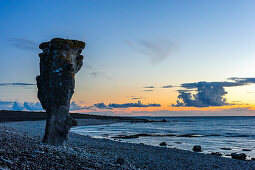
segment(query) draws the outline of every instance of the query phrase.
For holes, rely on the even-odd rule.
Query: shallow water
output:
[[[115,139],[123,142],[138,143],[143,143],[147,145],[159,146],[159,144],[163,141],[167,143],[167,147],[188,150],[192,150],[194,145],[201,145],[204,153],[219,152],[225,156],[233,152],[244,153],[249,156],[246,159],[255,158],[255,117],[163,117],[169,122],[139,123],[132,123],[124,122],[105,125],[84,126],[72,127],[71,132],[83,135],[88,135],[92,137],[114,139],[111,137],[115,137],[119,135],[132,135],[143,134],[156,135],[154,136],[139,136],[139,138],[123,139]],[[146,119],[157,120],[161,120],[164,118],[146,117]],[[229,148],[232,150],[224,150],[220,148]],[[242,149],[249,149],[252,151],[242,151]],[[158,135],[172,135],[170,136],[156,136]]]

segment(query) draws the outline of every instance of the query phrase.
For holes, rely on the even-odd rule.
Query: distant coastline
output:
[[[21,121],[31,121],[46,120],[47,116],[46,112],[41,112],[23,111],[18,111],[4,110],[0,110],[0,122],[4,122]],[[88,114],[74,113],[70,113],[71,117],[72,117],[75,119],[107,119],[123,121],[140,121],[142,122],[147,120],[147,119],[131,117],[113,116],[96,115]]]

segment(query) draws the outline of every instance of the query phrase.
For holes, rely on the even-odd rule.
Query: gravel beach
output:
[[[197,153],[190,151],[161,147],[150,146],[142,144],[133,144],[109,140],[107,139],[98,139],[87,136],[83,136],[71,133],[65,147],[54,147],[40,143],[44,132],[45,121],[23,121],[21,122],[6,122],[0,124],[0,169],[83,169],[229,169],[255,169],[255,161],[244,161],[221,157],[214,155],[208,155],[201,153]],[[78,120],[78,124],[83,126],[104,124],[118,122],[114,120],[85,119]]]

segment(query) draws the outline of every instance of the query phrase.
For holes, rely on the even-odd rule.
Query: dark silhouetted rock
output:
[[[238,154],[239,153],[231,153],[231,158],[235,159],[244,160],[246,159],[246,154],[242,153]]]
[[[201,152],[202,150],[202,149],[200,145],[196,145],[193,147],[193,151],[196,152]]]
[[[219,149],[223,150],[233,150],[230,148],[226,148],[225,149],[224,147]]]
[[[250,149],[242,149],[242,151],[253,151]]]
[[[40,44],[39,48],[43,50],[43,52],[39,54],[40,60],[40,75],[36,77],[37,82],[38,92],[38,97],[43,107],[46,111],[47,115],[45,134],[42,142],[57,146],[64,145],[64,141],[68,138],[68,133],[72,125],[76,125],[75,120],[72,119],[69,113],[70,101],[74,92],[75,84],[75,75],[81,68],[83,64],[83,57],[84,56],[80,55],[82,51],[85,47],[85,43],[81,41],[55,38],[50,41]]]
[[[162,142],[161,144],[160,142],[160,146],[166,146],[167,145],[166,142]]]
[[[137,135],[119,135],[117,136],[112,137],[110,138],[114,138],[117,139],[115,138],[119,139],[117,138],[122,139],[126,139],[139,138],[139,136]]]
[[[212,152],[211,155],[221,156],[223,155],[219,152]]]

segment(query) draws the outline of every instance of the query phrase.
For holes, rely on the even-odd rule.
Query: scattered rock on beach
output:
[[[247,155],[244,153],[239,153],[241,154],[235,153],[231,153],[231,158],[235,159],[244,160],[245,160]]]
[[[11,165],[13,164],[13,162],[4,158],[0,156],[0,162],[3,162],[4,164]]]
[[[115,163],[121,165],[125,163],[125,159],[123,158],[118,158]]]
[[[219,152],[212,152],[211,155],[221,156],[223,155]]]
[[[119,139],[119,138],[122,139],[128,139],[135,138],[139,138],[139,136],[137,135],[117,135],[119,136],[110,137],[116,139],[116,138]]]
[[[224,147],[219,149],[223,150],[233,150],[231,148],[227,148]]]
[[[160,142],[160,146],[166,146],[167,145],[166,142],[162,142],[161,144]]]
[[[200,145],[196,145],[193,147],[193,151],[196,152],[201,152],[202,150],[202,149]]]

